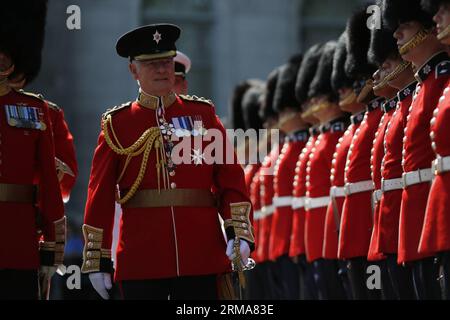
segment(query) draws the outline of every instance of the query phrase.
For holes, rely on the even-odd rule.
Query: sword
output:
[[[245,266],[242,262],[242,257],[240,251],[240,238],[236,236],[234,240],[233,249],[234,253],[234,257],[232,261],[232,270],[238,274],[239,292],[239,299],[242,300],[243,295],[243,291],[246,286],[246,280],[244,275],[244,271],[250,270],[254,268],[256,264],[254,260],[250,258]]]

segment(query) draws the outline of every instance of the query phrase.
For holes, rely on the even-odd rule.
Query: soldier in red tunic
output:
[[[342,210],[339,236],[338,255],[339,259],[347,260],[349,278],[351,283],[353,299],[359,299],[378,298],[378,290],[367,291],[366,279],[367,255],[370,241],[372,226],[372,192],[374,188],[371,178],[370,163],[370,158],[373,139],[382,115],[381,106],[383,98],[375,98],[368,101],[365,115],[358,129],[354,132],[347,156],[344,181],[345,185],[344,191],[345,197]],[[367,91],[372,91],[372,85],[370,81],[361,89],[365,82],[371,77],[376,68],[366,60],[369,47],[370,31],[366,26],[367,16],[365,7],[364,8],[353,14],[347,24],[347,57],[345,68],[348,75],[355,80],[354,86],[359,96],[365,96]]]
[[[109,110],[102,116],[102,127],[92,164],[83,230],[85,241],[82,272],[87,273],[95,289],[105,299],[109,297],[107,290],[111,287],[111,243],[115,201],[121,204],[123,212],[121,219],[115,278],[125,299],[201,299],[214,299],[218,297],[217,275],[231,271],[230,261],[241,255],[241,262],[235,260],[235,266],[246,265],[254,241],[251,224],[252,210],[245,184],[243,170],[226,138],[225,131],[210,101],[194,96],[178,96],[173,93],[175,43],[181,30],[172,24],[155,24],[138,28],[123,35],[116,44],[117,54],[130,60],[129,70],[140,85],[138,99]],[[226,233],[226,243],[216,212],[222,216]]]
[[[32,81],[39,71],[44,34],[46,9],[46,1],[35,1],[32,6],[26,0],[4,3],[0,16],[0,132],[0,212],[5,213],[2,217],[2,229],[0,233],[0,281],[1,285],[0,299],[29,299],[48,299],[48,286],[51,276],[56,272],[56,266],[63,263],[65,235],[65,223],[64,210],[55,169],[54,150],[48,106],[38,95],[12,89],[8,84],[8,78],[14,79],[17,75],[25,74],[28,81]],[[36,241],[38,230],[42,232],[41,242]]]
[[[439,64],[448,59],[447,53],[443,51],[443,46],[437,39],[433,31],[433,23],[430,15],[421,9],[419,0],[413,1],[384,1],[383,19],[387,26],[391,29],[399,47],[399,51],[403,59],[412,63],[415,69],[418,82],[409,113],[404,131],[402,162],[403,170],[403,189],[400,215],[399,234],[398,263],[409,263],[412,267],[415,288],[418,299],[431,299],[439,296],[436,267],[432,253],[419,253],[418,249],[431,181],[433,176],[431,166],[435,156],[431,143],[429,132],[432,115],[447,81],[446,77],[439,77],[435,71]]]
[[[379,260],[383,258],[380,263],[383,268],[382,275],[383,280],[388,277],[389,284],[384,283],[382,292],[386,294],[385,288],[390,285],[393,289],[396,299],[413,299],[413,293],[409,269],[397,264],[397,255],[398,219],[400,208],[402,186],[400,177],[402,172],[401,163],[401,146],[403,135],[403,120],[405,121],[415,84],[412,69],[410,63],[403,61],[399,55],[397,47],[391,32],[385,29],[372,31],[371,46],[369,57],[386,75],[381,83],[374,87],[375,94],[379,95],[378,91],[387,91],[382,89],[392,87],[396,91],[400,90],[395,98],[389,100],[383,106],[384,114],[374,141],[371,161],[373,181],[376,189],[373,194],[374,210],[374,225],[369,252],[369,260]]]
[[[350,118],[350,124],[346,131],[339,139],[332,160],[330,180],[331,185],[330,192],[330,201],[328,205],[325,224],[323,251],[323,259],[337,260],[338,248],[338,236],[343,202],[345,197],[344,188],[344,178],[347,155],[353,135],[359,127],[365,112],[365,105],[356,101],[357,96],[353,90],[353,80],[348,77],[345,71],[345,63],[347,55],[346,45],[347,39],[347,34],[345,31],[340,37],[334,55],[333,62],[332,85],[334,91],[339,93],[339,105],[341,110],[353,114]],[[352,295],[348,279],[345,261],[339,260],[339,274],[348,299],[352,299]]]
[[[251,158],[245,159],[248,163],[244,170],[246,183],[254,211],[253,226],[255,239],[258,239],[259,223],[261,215],[260,192],[260,174],[261,162],[258,156],[253,158],[252,155],[258,154],[258,146],[265,143],[264,137],[260,139],[258,136],[258,141],[245,141],[245,148]],[[257,130],[262,129],[263,125],[262,120],[258,114],[260,107],[262,97],[264,93],[264,83],[256,80],[252,80],[251,85],[244,94],[242,98],[241,109],[244,126],[243,130]],[[256,266],[246,274],[247,278],[246,299],[253,300],[260,300],[265,298],[264,292],[268,292],[265,270],[260,264],[261,260],[257,254],[257,250],[252,252],[252,257],[256,263]]]
[[[292,201],[293,216],[289,254],[298,267],[300,282],[300,299],[306,300],[317,299],[317,289],[314,281],[314,277],[312,265],[306,261],[305,238],[305,206],[307,166],[309,156],[317,138],[320,134],[318,119],[313,116],[311,110],[313,106],[308,99],[308,92],[310,83],[315,75],[317,67],[323,48],[323,44],[315,44],[307,50],[297,75],[295,90],[296,97],[300,104],[303,111],[301,115],[303,120],[311,125],[309,129],[309,138],[305,146],[300,153],[296,163],[295,174],[293,182]]]
[[[274,168],[274,193],[273,204],[275,209],[271,227],[269,250],[269,258],[275,262],[275,267],[281,287],[281,299],[299,299],[299,276],[297,266],[288,256],[291,239],[292,222],[293,218],[292,201],[292,188],[296,164],[300,153],[305,146],[309,136],[309,124],[302,119],[299,104],[296,98],[295,89],[297,75],[302,59],[302,55],[298,54],[290,58],[289,62],[281,67],[274,98],[274,107],[279,113],[278,126],[285,136],[283,146]]]
[[[329,201],[331,161],[337,142],[347,128],[348,119],[340,109],[337,103],[338,94],[331,89],[331,78],[334,53],[336,46],[336,41],[328,41],[324,46],[318,65],[316,73],[309,87],[308,96],[313,106],[313,114],[320,122],[320,129],[321,133],[317,139],[311,151],[307,165],[305,211],[306,209],[305,226],[305,244],[307,261],[313,264],[319,299],[341,299],[345,297],[342,285],[338,277],[338,266],[335,260],[324,260],[322,255],[325,221],[326,213]]]
[[[419,247],[419,252],[426,254],[434,254],[438,256],[440,265],[440,274],[439,274],[442,296],[442,298],[446,300],[450,299],[450,216],[448,209],[450,202],[450,177],[449,173],[450,145],[448,141],[449,133],[448,126],[450,119],[450,83],[449,79],[450,69],[450,58],[440,63],[436,68],[436,75],[440,78],[447,78],[447,82],[434,112],[433,117],[430,123],[430,136],[432,143],[432,147],[436,157],[434,161],[434,179],[430,191]],[[447,53],[450,43],[450,10],[449,1],[443,0],[426,0],[421,3],[430,13],[434,15],[433,19],[437,25],[437,38],[447,47]]]
[[[381,171],[382,161],[384,154],[384,141],[386,128],[390,120],[398,102],[397,94],[397,89],[388,84],[389,71],[384,64],[389,57],[399,57],[397,47],[391,32],[386,29],[373,29],[371,32],[371,39],[368,54],[368,61],[379,68],[373,75],[373,94],[386,99],[381,108],[383,113],[373,140],[370,161],[371,176],[375,189],[372,195],[373,226],[370,244],[368,254],[368,261],[372,262],[380,267],[381,273],[381,297],[385,300],[391,300],[396,298],[389,275],[386,257],[381,253],[377,252],[377,246],[379,235],[378,221],[379,219],[379,202],[381,198]]]

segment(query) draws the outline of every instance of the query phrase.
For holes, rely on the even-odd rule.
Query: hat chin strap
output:
[[[429,30],[423,29],[422,29],[414,35],[412,39],[411,39],[400,48],[399,51],[400,55],[404,55],[408,53],[411,50],[415,48],[419,45],[428,37],[430,33]]]
[[[399,75],[411,65],[411,62],[406,61],[402,61],[390,74],[386,76],[385,81],[388,82],[389,82],[396,79]]]
[[[360,103],[364,103],[365,100],[368,96],[371,91],[373,91],[373,81],[372,79],[368,79],[365,84],[363,88],[361,90],[357,98],[357,102]]]
[[[449,37],[450,35],[450,25],[448,25],[444,30],[437,35],[437,39],[440,41]]]
[[[341,107],[349,105],[355,102],[357,98],[357,96],[353,89],[351,92],[344,97],[339,101],[339,106]]]
[[[386,80],[386,76],[382,81],[375,86],[373,87],[373,91],[378,91],[384,88],[388,85],[388,81]]]

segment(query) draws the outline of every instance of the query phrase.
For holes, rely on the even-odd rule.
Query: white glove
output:
[[[109,299],[109,295],[107,291],[108,290],[112,288],[112,284],[111,277],[110,273],[100,272],[89,273],[89,278],[91,282],[92,285],[96,291],[103,299],[107,300]]]
[[[250,256],[250,248],[246,240],[240,240],[240,250],[241,258],[243,266],[247,265],[248,263],[248,259]],[[232,239],[228,241],[227,245],[226,254],[228,257],[231,262],[235,257],[234,251],[233,248],[235,239]]]

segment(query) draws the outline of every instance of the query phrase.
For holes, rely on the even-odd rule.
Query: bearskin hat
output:
[[[272,71],[268,76],[266,83],[264,99],[260,109],[259,115],[261,119],[265,120],[272,117],[277,117],[277,113],[273,106],[273,102],[276,88],[280,70],[281,67],[278,67]]]
[[[351,78],[349,78],[345,72],[345,63],[347,55],[346,47],[347,35],[344,31],[339,38],[336,47],[333,58],[333,69],[331,77],[331,84],[334,91],[336,92],[340,89],[346,87],[352,87],[353,81]]]
[[[432,19],[432,15],[428,12],[422,9],[421,4],[421,0],[383,0],[382,7],[382,17],[383,25],[393,31],[399,26],[399,24],[411,21],[417,21],[422,24],[425,29],[431,28],[434,24]]]
[[[346,48],[347,52],[347,56],[345,64],[345,73],[351,78],[355,80],[363,80],[371,77],[376,68],[367,61],[367,53],[369,48],[370,38],[370,30],[367,26],[367,20],[369,16],[366,12],[366,7],[364,6],[353,13],[351,17],[348,19],[346,27],[347,39]]]
[[[295,86],[295,94],[298,102],[301,106],[308,98],[308,92],[310,84],[315,75],[318,63],[322,53],[323,48],[324,44],[315,44],[307,50],[304,56],[301,64],[298,71]]]
[[[369,63],[377,66],[381,66],[388,57],[393,56],[399,56],[396,40],[393,36],[393,32],[385,28],[380,29],[375,29],[371,30],[370,46],[368,51],[367,56]]]
[[[261,97],[264,93],[264,85],[261,81],[261,85],[255,85],[249,88],[245,93],[242,100],[242,110],[245,127],[245,129],[262,129],[263,125],[262,119],[259,117],[258,112],[260,109]]]
[[[273,105],[274,109],[280,112],[289,107],[297,109],[300,109],[300,106],[296,98],[295,93],[295,87],[297,76],[298,71],[303,58],[302,54],[297,54],[292,56],[286,64],[281,67],[278,79],[274,96]]]
[[[331,84],[331,79],[333,68],[333,61],[335,50],[337,45],[337,41],[329,41],[323,46],[323,51],[318,63],[315,75],[310,85],[308,92],[308,98],[310,98],[321,95],[328,95],[331,101],[337,101],[337,93],[333,91]]]
[[[20,74],[24,75],[27,83],[31,82],[39,73],[41,62],[41,54],[44,42],[47,2],[46,0],[18,0],[4,2],[0,15],[0,51],[10,56],[14,64],[14,72],[10,75],[11,79]]]

